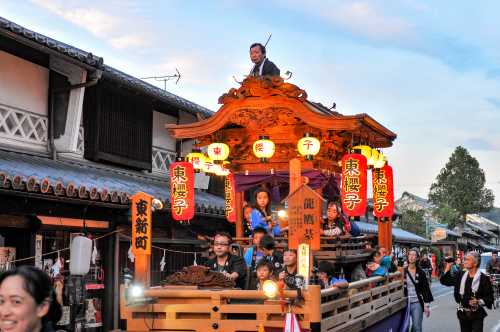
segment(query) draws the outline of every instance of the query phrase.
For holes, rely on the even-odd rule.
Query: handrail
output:
[[[321,297],[327,297],[332,295],[341,293],[346,292],[351,289],[362,288],[368,286],[373,283],[377,283],[383,281],[391,281],[402,275],[398,270],[397,272],[391,273],[386,277],[377,276],[349,283],[348,288],[340,289],[342,288],[333,288],[325,289],[321,290]]]
[[[217,297],[231,299],[240,299],[263,300],[268,300],[263,291],[253,290],[239,290],[217,289],[208,289],[204,290],[196,289],[173,289],[155,288],[151,288],[144,291],[144,295],[147,297],[160,298],[164,297],[167,298],[210,298],[216,295]],[[284,297],[293,299],[297,297],[297,291],[291,290],[284,290]],[[305,297],[307,297],[307,293],[305,293]]]

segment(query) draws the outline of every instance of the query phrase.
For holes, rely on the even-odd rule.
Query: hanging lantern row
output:
[[[194,148],[186,157],[186,161],[190,162],[193,166],[194,169],[196,173],[198,173],[203,169],[203,165],[205,161],[206,158],[199,148]]]
[[[387,159],[383,153],[378,150],[374,149],[369,146],[365,145],[360,145],[352,148],[352,152],[357,152],[366,157],[368,166],[377,169],[383,168],[385,165],[387,161]]]
[[[231,171],[225,166],[229,162],[224,161],[229,153],[229,149],[226,144],[220,143],[214,143],[217,144],[222,144],[225,146],[219,146],[222,150],[224,154],[219,154],[217,149],[211,149],[220,158],[224,157],[224,159],[220,159],[216,161],[202,153],[199,148],[195,148],[186,156],[186,160],[192,164],[195,171],[197,173],[203,172],[209,174],[214,174],[220,176],[227,176]]]
[[[320,150],[320,141],[316,138],[312,136],[308,133],[306,133],[305,136],[298,141],[297,146],[298,151],[301,156],[305,157],[306,160],[312,160],[314,156],[318,154]],[[253,149],[254,155],[258,158],[264,163],[268,161],[275,153],[275,146],[274,142],[270,140],[268,136],[260,136],[259,140],[255,141],[253,145]]]
[[[341,195],[343,212],[350,217],[364,216],[367,206],[367,171],[369,167],[369,158],[374,158],[372,173],[373,198],[374,214],[376,218],[391,218],[394,212],[394,195],[393,174],[392,167],[385,163],[385,159],[380,158],[381,153],[371,153],[367,159],[368,152],[372,149],[366,146],[358,146],[353,148],[353,153],[344,155],[341,162],[342,170],[342,191]],[[384,165],[377,167],[378,160],[383,160]]]

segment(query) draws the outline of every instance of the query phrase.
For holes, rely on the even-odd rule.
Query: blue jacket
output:
[[[272,233],[264,217],[260,211],[259,210],[254,208],[251,212],[250,219],[252,230],[253,230],[258,227],[261,228],[265,229],[269,234],[270,232],[273,236],[277,236],[281,235],[281,230],[279,225],[277,225],[272,228]]]

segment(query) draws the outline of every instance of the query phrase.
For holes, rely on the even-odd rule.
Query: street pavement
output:
[[[449,332],[460,331],[458,320],[456,317],[456,303],[453,296],[453,288],[442,286],[438,281],[434,281],[431,287],[434,298],[434,301],[431,305],[431,314],[427,320],[424,316],[423,329],[424,332],[440,332],[444,331]],[[487,310],[488,316],[486,317],[483,332],[500,332],[500,309],[495,309],[493,310]]]

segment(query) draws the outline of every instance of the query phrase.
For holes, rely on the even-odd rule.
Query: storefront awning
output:
[[[492,245],[484,244],[480,244],[480,246],[481,246],[483,250],[490,252],[496,251],[500,251],[500,249],[497,247]]]
[[[170,196],[169,184],[165,175],[165,180],[153,178],[142,173],[120,169],[112,169],[88,162],[55,161],[47,158],[0,150],[0,190],[11,190],[28,194],[38,194],[56,197],[63,199],[69,199],[89,200],[118,205],[128,205],[130,196],[137,192],[142,191],[169,204]],[[225,203],[223,198],[207,193],[199,191],[196,195],[196,213],[224,216]]]
[[[393,226],[392,232],[394,240],[393,243],[403,243],[425,245],[430,245],[431,241],[427,239],[421,237],[417,235],[399,228],[394,228]],[[378,225],[370,223],[362,222],[354,222],[360,227],[361,233],[372,234],[378,234]]]

